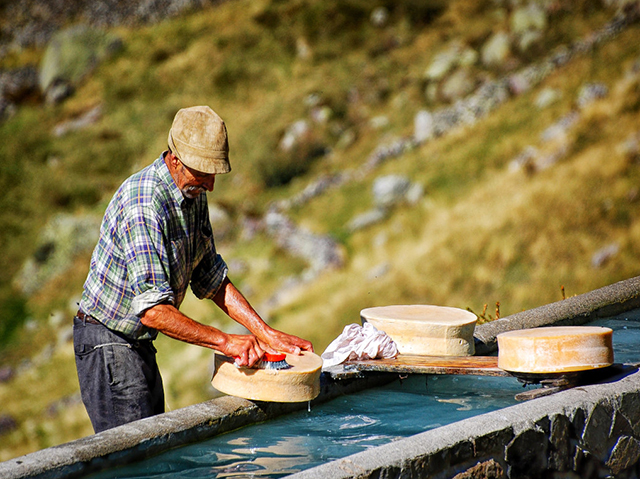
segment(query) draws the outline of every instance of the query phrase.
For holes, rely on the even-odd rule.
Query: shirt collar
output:
[[[160,179],[165,183],[170,194],[177,204],[181,205],[187,200],[184,196],[181,191],[176,184],[165,162],[164,158],[168,151],[164,151],[156,161],[155,166],[157,173]]]

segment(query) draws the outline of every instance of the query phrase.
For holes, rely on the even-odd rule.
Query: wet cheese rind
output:
[[[591,326],[557,326],[518,330],[502,333],[497,336],[498,346],[498,366],[506,371],[526,373],[557,373],[578,371],[606,367],[613,364],[612,332],[610,328]]]
[[[286,361],[292,368],[278,370],[250,368],[239,368],[223,356],[215,353],[215,367],[212,382],[213,387],[226,394],[252,400],[275,402],[302,402],[311,400],[318,396],[320,391],[320,377],[322,365],[322,359],[314,353],[303,351],[301,355],[287,354]]]
[[[377,329],[386,332],[396,344],[399,353],[403,354],[433,356],[472,356],[475,352],[473,335],[477,319],[476,315],[468,311],[456,308],[430,305],[392,305],[388,306],[368,308],[361,311],[361,318],[363,322],[369,322]]]

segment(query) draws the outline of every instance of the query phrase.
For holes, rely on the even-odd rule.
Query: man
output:
[[[168,138],[169,148],[155,162],[127,179],[120,187],[107,207],[74,324],[74,344],[81,395],[95,431],[100,431],[135,420],[164,412],[164,394],[153,343],[159,331],[178,340],[213,349],[235,359],[238,366],[254,366],[265,352],[281,351],[299,354],[301,350],[313,350],[310,342],[273,329],[266,324],[228,278],[226,264],[216,252],[208,212],[206,191],[213,191],[216,175],[230,172],[227,133],[223,120],[208,106],[181,109],[175,116]],[[189,283],[196,297],[210,299],[233,319],[247,328],[253,334],[241,335],[228,334],[190,319],[179,311]]]

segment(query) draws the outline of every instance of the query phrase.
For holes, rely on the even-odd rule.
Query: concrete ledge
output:
[[[474,334],[476,341],[476,355],[487,355],[497,350],[497,343],[496,336],[502,332],[551,325],[563,326],[572,325],[581,325],[600,318],[611,317],[629,310],[640,308],[640,276],[629,279],[576,296],[536,308],[511,315],[504,318],[477,326]]]
[[[231,396],[225,396],[216,399],[134,422],[57,446],[45,449],[0,463],[0,479],[34,478],[69,478],[83,477],[90,473],[142,460],[174,447],[200,441],[250,424],[264,421],[308,407],[307,403],[278,403],[254,402]],[[390,382],[394,377],[387,375],[354,376],[346,380],[334,381],[329,374],[322,374],[321,379],[321,393],[311,404],[316,404],[328,401],[336,397]]]

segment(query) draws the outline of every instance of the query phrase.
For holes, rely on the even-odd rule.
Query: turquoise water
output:
[[[407,379],[381,387],[338,398],[307,411],[295,413],[263,423],[253,425],[195,444],[175,449],[136,464],[92,475],[91,479],[235,478],[278,478],[377,446],[473,416],[515,404],[514,395],[523,391],[523,385],[514,378],[502,377],[451,376],[412,376]],[[611,327],[614,331],[613,336],[615,362],[640,363],[640,312],[596,322],[591,325]]]
[[[514,378],[455,376],[413,376],[403,381],[397,381],[384,387],[371,389],[335,399],[327,403],[313,407],[310,412],[303,411],[227,433],[197,444],[182,447],[162,454],[156,458],[96,475],[91,478],[277,478],[383,444],[472,416],[515,404],[514,395],[524,389]]]
[[[636,363],[640,362],[640,312],[635,311],[609,319],[594,321],[589,325],[598,326],[610,327],[613,331],[614,361],[617,363]]]

